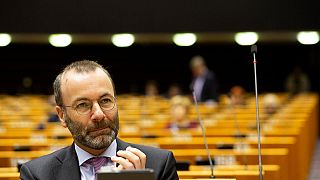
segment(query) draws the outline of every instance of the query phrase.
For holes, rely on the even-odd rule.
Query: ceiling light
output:
[[[248,45],[252,45],[256,43],[257,42],[259,37],[257,33],[253,32],[239,32],[241,33],[236,33],[235,38],[236,43],[238,43],[240,45],[244,45],[244,46]]]
[[[178,33],[180,34],[176,34],[173,36],[173,40],[176,45],[181,46],[190,46],[194,44],[196,42],[197,38],[195,34],[191,33]]]
[[[114,34],[111,39],[112,42],[115,46],[120,47],[128,47],[132,45],[134,43],[135,39],[134,35],[130,34]]]
[[[71,44],[72,40],[72,36],[68,34],[53,34],[49,36],[49,41],[52,46],[57,47],[65,47]]]
[[[297,39],[301,44],[310,45],[315,44],[319,42],[319,36],[318,32],[310,31],[309,32],[305,31],[306,32],[299,32],[297,35]]]
[[[11,40],[11,36],[8,34],[0,34],[0,46],[3,46],[1,47],[6,46],[9,44],[10,44]]]

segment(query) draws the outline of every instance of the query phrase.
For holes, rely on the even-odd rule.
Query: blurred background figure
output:
[[[286,89],[286,91],[290,93],[291,95],[295,95],[296,94],[310,91],[310,82],[308,76],[302,70],[299,66],[296,66],[293,70],[288,76],[285,83]]]
[[[277,111],[280,107],[280,102],[279,98],[276,94],[270,93],[266,94],[263,98],[263,102],[262,102],[263,104],[264,112],[267,116],[268,118],[271,114],[272,115],[277,112]]]
[[[33,84],[33,79],[30,77],[26,76],[22,78],[21,83],[21,84],[17,90],[16,90],[18,94],[32,94]]]
[[[246,92],[244,88],[240,86],[236,85],[237,86],[233,86],[230,90],[230,94],[229,94],[231,99],[231,103],[234,105],[246,105]]]
[[[191,102],[189,98],[183,96],[177,95],[178,96],[174,96],[170,101],[170,105],[171,121],[173,121],[169,123],[167,127],[174,131],[183,129],[187,129],[194,128],[198,127],[198,123],[196,121],[192,120],[190,120],[189,115],[189,111],[191,104]]]
[[[194,91],[197,98],[197,101],[202,102],[204,102],[208,104],[217,104],[219,100],[218,87],[216,76],[213,71],[209,70],[206,65],[204,58],[201,56],[195,56],[191,59],[190,64],[190,68],[192,72],[193,76],[193,79],[190,86],[193,91]]]
[[[174,83],[170,85],[167,92],[166,97],[170,99],[173,98],[173,97],[178,95],[182,95],[182,93],[181,86],[179,84],[175,83]]]
[[[151,80],[147,82],[145,86],[145,96],[150,97],[155,97],[159,95],[158,85],[156,81],[152,80]]]

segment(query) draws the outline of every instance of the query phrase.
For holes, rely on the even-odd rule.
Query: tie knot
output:
[[[89,164],[93,166],[95,172],[96,172],[101,169],[101,167],[107,164],[109,158],[105,157],[95,157],[91,158],[84,162],[87,164]]]

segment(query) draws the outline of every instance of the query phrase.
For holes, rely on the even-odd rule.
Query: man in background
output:
[[[193,79],[191,83],[191,88],[194,92],[196,96],[198,102],[204,102],[207,104],[214,104],[218,103],[219,99],[218,89],[218,85],[217,81],[216,76],[212,71],[208,69],[204,60],[202,56],[196,56],[191,59],[190,64],[190,68],[192,72],[193,75]]]

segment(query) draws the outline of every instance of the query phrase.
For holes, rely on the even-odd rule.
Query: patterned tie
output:
[[[110,158],[104,157],[95,157],[91,158],[84,162],[87,164],[89,164],[93,166],[95,174],[96,174],[98,170],[100,170],[102,166],[105,166]]]

